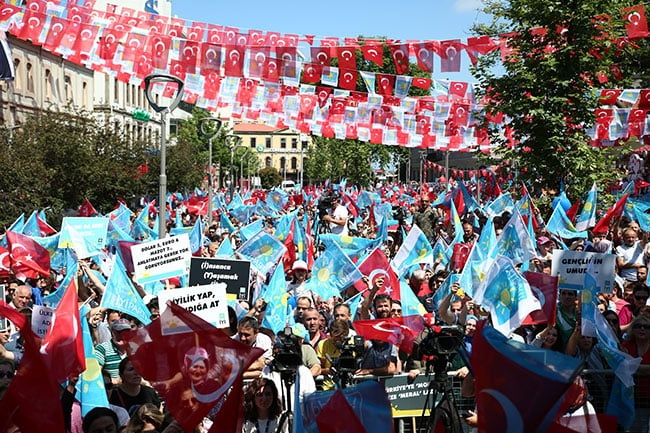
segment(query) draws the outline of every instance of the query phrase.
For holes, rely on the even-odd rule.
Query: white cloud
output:
[[[474,11],[483,7],[483,3],[482,0],[455,0],[454,9],[458,12],[463,12]]]

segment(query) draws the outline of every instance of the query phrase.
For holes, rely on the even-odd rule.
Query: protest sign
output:
[[[187,274],[189,270],[191,255],[189,236],[186,233],[181,235],[169,237],[139,244],[132,245],[131,250],[135,280],[140,284],[143,284]]]
[[[565,289],[572,290],[581,290],[584,285],[585,272],[593,261],[597,292],[607,293],[611,292],[614,284],[616,255],[608,254],[562,250],[555,249],[553,252],[551,272],[551,275],[559,277],[559,290]]]
[[[78,236],[83,239],[91,245],[99,249],[103,248],[106,242],[109,218],[85,217],[67,217],[62,219],[62,223],[59,240],[58,248],[75,248],[74,239]]]
[[[212,258],[192,257],[190,267],[189,286],[206,285],[218,283],[225,283],[228,299],[240,299],[249,300],[250,261],[242,260]]]
[[[48,329],[50,324],[51,324],[54,312],[54,309],[44,306],[34,305],[32,308],[32,314],[31,323],[32,329],[37,336],[44,338]]]
[[[168,335],[186,332],[191,332],[191,329],[179,319],[170,313],[165,313],[168,308],[167,303],[170,301],[182,307],[218,328],[229,327],[229,319],[227,307],[226,290],[226,285],[222,283],[218,284],[173,289],[171,290],[164,290],[158,293],[161,315],[161,327],[163,335]]]

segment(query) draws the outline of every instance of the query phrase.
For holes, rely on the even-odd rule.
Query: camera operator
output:
[[[347,338],[349,330],[349,326],[346,320],[336,319],[331,326],[331,336],[318,344],[316,352],[322,367],[322,373],[325,377],[322,386],[324,390],[330,390],[334,388],[334,384],[332,367],[332,363],[336,364],[341,354],[340,348]]]
[[[341,235],[348,235],[348,222],[349,214],[347,208],[341,204],[341,197],[337,194],[333,194],[331,197],[331,207],[330,212],[323,216],[323,220],[329,224],[329,227],[332,234]]]
[[[261,376],[263,368],[272,360],[272,348],[273,344],[271,338],[259,331],[259,322],[255,317],[245,316],[240,319],[237,328],[237,335],[233,338],[251,347],[257,347],[265,350],[261,357],[256,360],[244,373],[243,376],[245,379],[254,378]]]

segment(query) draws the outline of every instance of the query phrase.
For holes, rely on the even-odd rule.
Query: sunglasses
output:
[[[392,309],[391,312],[396,313],[400,313],[403,311],[400,309]]]
[[[633,329],[639,329],[650,330],[650,324],[635,324],[634,326],[633,324]]]
[[[14,372],[0,372],[0,378],[5,378],[5,377],[10,379],[14,377]]]

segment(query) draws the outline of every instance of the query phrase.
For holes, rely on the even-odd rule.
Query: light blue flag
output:
[[[645,232],[650,231],[650,214],[646,213],[639,208],[635,207],[634,209],[634,213],[635,217],[632,219],[638,222],[640,228]],[[629,203],[629,198],[628,201]]]
[[[450,247],[453,248],[453,245],[457,243],[463,243],[463,238],[464,234],[461,220],[453,200],[450,203],[450,215],[451,213],[450,219],[453,224],[454,230],[454,238],[450,244]]]
[[[260,274],[265,275],[278,263],[286,251],[286,247],[277,238],[262,230],[240,246],[236,253],[240,256],[245,259],[250,261]]]
[[[302,409],[302,405],[300,389],[301,375],[300,369],[296,369],[296,378],[294,388],[293,404],[294,412],[294,416],[292,428],[292,433],[304,433],[305,429],[303,416]],[[291,398],[288,395],[287,398]]]
[[[220,214],[220,226],[223,230],[227,230],[230,234],[235,233],[236,229],[230,220],[226,212],[222,211]]]
[[[333,244],[325,249],[313,264],[311,276],[305,283],[304,288],[307,290],[311,290],[325,300],[329,299],[333,296],[340,296],[340,292],[353,284],[363,276],[349,257],[339,248],[337,244]]]
[[[149,218],[147,214],[148,212],[145,207],[138,216],[133,222],[130,233],[131,237],[137,240],[141,240],[146,241],[158,239],[158,235],[157,231],[149,227]]]
[[[439,263],[445,267],[449,264],[450,258],[448,255],[449,247],[442,237],[438,237],[435,243],[432,248],[433,252],[434,263]]]
[[[12,231],[18,233],[22,233],[22,231],[25,221],[25,216],[23,212],[10,226],[7,230],[8,231]],[[0,245],[6,248],[8,248],[8,244],[7,237],[3,235],[0,239]]]
[[[225,238],[220,244],[218,249],[215,254],[215,257],[232,258],[237,258],[234,249],[233,249],[231,240],[229,238]]]
[[[426,308],[422,304],[408,284],[404,279],[400,279],[400,300],[402,308],[402,315],[405,316],[418,315],[422,315],[426,313]]]
[[[591,188],[587,195],[587,197],[581,211],[577,216],[575,226],[576,230],[581,231],[585,231],[592,227],[594,227],[596,223],[597,190],[596,184],[594,183]]]
[[[262,291],[260,295],[268,304],[266,309],[267,313],[263,316],[262,326],[272,330],[275,335],[286,327],[289,321],[289,316],[291,316],[291,309],[288,302],[289,295],[287,292],[287,288],[284,270],[280,263],[275,269],[268,285]]]
[[[497,240],[496,249],[496,253],[508,257],[518,264],[531,260],[537,256],[536,248],[534,243],[529,235],[518,211],[515,208],[510,219],[504,227],[502,233]]]
[[[275,228],[274,234],[280,241],[284,242],[289,235],[292,228],[293,223],[297,214],[297,210],[296,210],[289,213],[283,214],[280,217],[274,224]]]
[[[497,239],[496,232],[494,226],[493,220],[493,216],[488,216],[487,220],[481,231],[478,241],[481,251],[492,258],[496,257],[496,251]]]
[[[455,283],[459,282],[460,278],[460,274],[454,273],[450,273],[433,295],[431,300],[433,311],[437,312],[443,299],[451,293],[451,286]]]
[[[151,323],[150,312],[146,305],[135,289],[132,282],[127,275],[124,265],[119,256],[116,256],[112,271],[107,281],[104,294],[101,301],[101,306],[123,312],[137,319],[145,325]]]
[[[309,263],[308,250],[308,240],[305,226],[300,220],[296,219],[294,225],[293,242],[296,249],[296,259],[306,261],[304,262]],[[303,220],[305,224],[309,224],[308,219],[309,218],[307,214],[303,215]]]
[[[234,196],[226,208],[229,210],[245,205],[239,193],[235,193]]]
[[[369,192],[364,190],[358,195],[357,200],[357,204],[360,209],[368,208],[374,204],[376,200],[372,193]]]
[[[259,219],[251,223],[240,228],[239,234],[242,242],[245,242],[254,236],[258,233],[263,230],[264,226],[264,219]],[[278,237],[279,240],[283,240]]]
[[[635,409],[634,386],[626,387],[618,377],[615,377],[611,387],[610,395],[605,412],[606,414],[616,416],[617,418],[617,423],[621,425],[626,429],[632,426],[635,418]]]
[[[515,207],[514,202],[509,192],[507,192],[500,195],[492,202],[487,206],[485,210],[487,215],[497,216],[502,214],[505,212],[512,212]]]
[[[266,204],[276,212],[281,212],[287,204],[289,199],[289,195],[284,191],[276,188],[271,191],[267,193],[266,200],[265,199]]]
[[[190,246],[192,254],[195,254],[199,252],[203,244],[203,223],[201,218],[197,218],[189,233]]]
[[[148,294],[152,296],[158,296],[159,292],[163,291],[161,290],[166,290],[165,285],[162,281],[158,280],[146,283],[143,286],[144,291]]]
[[[407,236],[403,238],[404,240],[391,262],[391,264],[400,278],[414,265],[423,263],[429,265],[433,265],[433,249],[425,235],[417,225],[413,225]]]
[[[588,235],[586,231],[578,231],[570,220],[565,211],[561,205],[556,205],[547,223],[546,228],[550,233],[554,234],[560,238],[568,239],[575,238],[586,238]]]
[[[43,297],[42,302],[45,306],[56,309],[66,290],[70,285],[73,279],[76,278],[78,270],[78,263],[77,258],[72,250],[66,247],[64,255],[66,259],[65,268],[66,266],[66,274],[64,278],[60,283],[57,290]],[[86,320],[82,320],[83,323]]]
[[[135,242],[135,239],[126,232],[118,225],[116,225],[114,221],[109,221],[108,227],[106,245],[112,247],[119,248],[118,242],[120,241]]]
[[[319,239],[324,244],[326,249],[335,244],[342,249],[344,253],[353,260],[355,260],[359,258],[367,251],[374,248],[377,243],[375,239],[362,238],[358,237],[353,237],[346,235],[339,235],[329,233],[325,234],[321,234]]]
[[[22,230],[22,234],[32,237],[41,236],[41,231],[37,220],[38,212],[34,210],[25,222]]]
[[[630,197],[627,199],[624,207],[623,214],[625,216],[631,220],[636,220],[637,213],[646,213],[650,208],[650,196],[647,196],[640,199],[634,199]]]
[[[133,213],[127,206],[122,203],[120,203],[119,207],[111,212],[106,216],[113,224],[115,226],[119,227],[123,231],[127,233],[131,232],[131,218]]]
[[[242,224],[247,224],[255,213],[255,207],[248,205],[242,205],[240,206],[232,207],[229,211],[230,215]]]
[[[89,327],[88,321],[82,319],[81,322],[84,351],[86,364],[86,368],[80,376],[76,385],[76,395],[81,407],[81,411],[82,417],[87,415],[90,410],[97,407],[109,407],[108,399],[104,384],[101,368],[97,359],[94,354],[94,346]],[[89,307],[85,304],[80,311],[80,315],[83,319],[89,311]]]
[[[505,336],[510,336],[511,332],[520,326],[523,321],[532,311],[541,309],[541,305],[538,299],[533,295],[529,284],[516,268],[514,263],[510,258],[503,256],[497,256],[487,273],[484,283],[474,291],[474,302],[489,309],[494,328],[498,330]]]

